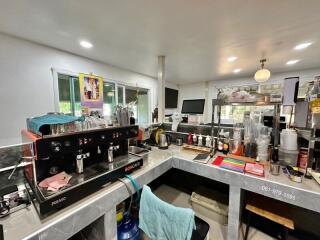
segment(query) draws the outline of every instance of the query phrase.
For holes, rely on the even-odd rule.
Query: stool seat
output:
[[[209,224],[203,220],[196,216],[195,217],[195,221],[196,229],[192,231],[194,232],[192,234],[191,240],[202,240],[206,239],[207,233],[208,235],[209,228]]]

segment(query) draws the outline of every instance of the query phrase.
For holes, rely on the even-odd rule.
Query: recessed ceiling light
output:
[[[285,63],[288,65],[293,65],[299,62],[301,60],[290,60]]]
[[[81,41],[80,40],[80,45],[85,48],[92,48],[93,46],[93,44],[87,41],[83,41],[85,40]]]
[[[306,48],[310,46],[311,45],[313,44],[310,42],[307,42],[299,44],[294,47],[295,50],[301,50]]]
[[[233,73],[238,73],[242,71],[242,69],[238,68],[240,69],[237,69],[233,70]]]
[[[237,60],[237,57],[233,56],[229,57],[226,59],[230,62],[234,62],[233,61]]]

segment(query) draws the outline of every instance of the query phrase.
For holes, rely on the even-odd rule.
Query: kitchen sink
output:
[[[139,147],[135,146],[129,146],[128,151],[130,153],[135,155],[142,156],[147,154],[151,152],[151,151],[144,148]]]

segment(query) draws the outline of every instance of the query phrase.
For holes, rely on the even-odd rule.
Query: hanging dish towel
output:
[[[139,226],[152,240],[156,239],[159,240],[190,240],[192,235],[193,229],[195,228],[194,213],[192,209],[176,207],[163,201],[153,194],[148,186],[144,186],[142,192],[140,204],[139,221]]]
[[[28,130],[34,133],[39,134],[44,134],[43,131],[45,130],[41,129],[47,126],[48,129],[50,125],[59,124],[65,124],[77,121],[82,121],[85,119],[82,117],[78,117],[61,114],[48,114],[46,115],[40,116],[27,119],[27,124]]]

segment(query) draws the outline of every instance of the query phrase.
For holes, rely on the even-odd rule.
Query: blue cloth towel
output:
[[[40,128],[45,125],[59,124],[63,124],[70,123],[76,121],[82,121],[83,119],[82,117],[78,117],[61,114],[62,115],[54,114],[49,114],[37,117],[36,117],[29,119],[27,123],[28,125],[28,129],[33,132],[36,133],[42,132],[40,130]]]
[[[192,235],[193,230],[195,227],[194,217],[194,213],[192,209],[176,207],[163,201],[153,194],[148,186],[144,186],[142,192],[140,204],[139,219],[139,227],[153,240],[190,240]]]

